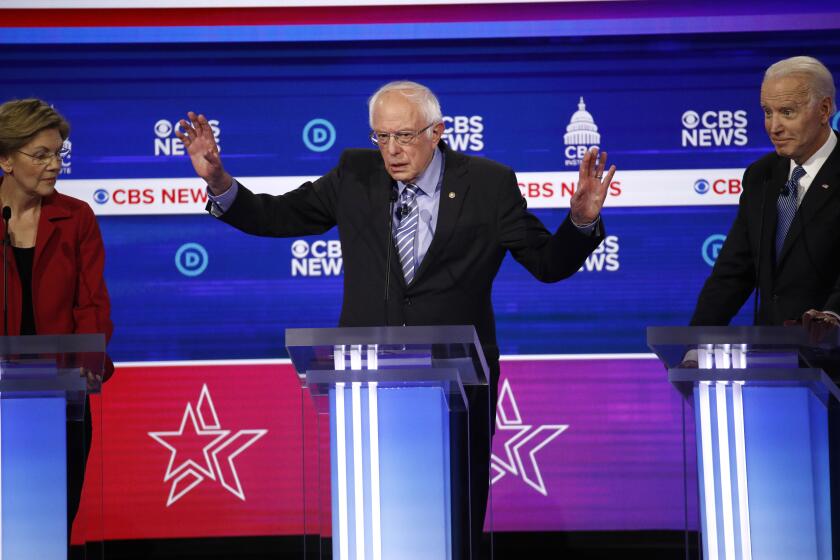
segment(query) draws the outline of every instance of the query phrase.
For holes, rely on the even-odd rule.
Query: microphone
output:
[[[390,285],[391,261],[393,243],[393,226],[394,206],[398,198],[398,190],[396,184],[392,183],[389,201],[389,205],[387,214],[388,222],[388,236],[386,246],[385,290],[384,297],[384,326],[388,326],[388,313]],[[401,212],[401,209],[396,209],[398,214]]]
[[[782,185],[784,186],[780,187],[778,194],[785,197],[789,195],[789,193],[787,187],[786,189],[787,185]]]
[[[4,222],[4,237],[2,242],[3,258],[3,304],[4,336],[8,336],[8,309],[7,270],[8,266],[7,259],[7,247],[10,246],[9,229],[9,223],[12,213],[10,206],[3,206],[2,211],[2,218]]]

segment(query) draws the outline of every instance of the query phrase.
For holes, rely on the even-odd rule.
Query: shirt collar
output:
[[[443,157],[441,151],[435,148],[432,160],[414,184],[424,193],[429,196],[433,196],[438,187]],[[398,180],[398,190],[401,195],[405,188],[406,184]]]
[[[827,141],[805,162],[801,165],[810,179],[816,178],[815,177],[838,143],[837,137],[833,130],[830,130]],[[797,164],[791,159],[789,178]]]

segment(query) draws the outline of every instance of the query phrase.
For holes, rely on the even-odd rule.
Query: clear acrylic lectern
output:
[[[303,385],[307,387],[319,419],[320,434],[329,426],[329,447],[318,444],[319,438],[304,434],[304,455],[318,451],[323,465],[328,456],[330,468],[304,468],[306,532],[310,537],[306,558],[330,557],[343,560],[386,559],[414,560],[479,558],[477,552],[471,553],[469,534],[469,452],[450,431],[457,415],[469,419],[465,387],[488,384],[488,369],[473,326],[424,326],[310,329],[287,329],[285,343]]]
[[[650,327],[647,332],[647,343],[668,369],[668,378],[686,397],[694,416],[699,489],[699,522],[703,558],[732,560],[797,559],[828,559],[840,557],[837,529],[840,524],[837,499],[840,482],[837,411],[840,391],[827,372],[834,372],[838,365],[838,335],[818,346],[811,345],[802,327]]]
[[[96,376],[102,376],[105,359],[105,337],[101,334],[0,337],[0,509],[0,560],[25,559],[63,559],[67,557],[68,529],[68,458],[82,463],[71,467],[83,473],[86,441],[84,436],[68,438],[67,433],[86,433],[78,427],[84,420],[88,393],[99,393],[101,384]],[[87,536],[102,540],[101,506],[86,508],[93,513],[80,524]],[[101,500],[102,491],[92,493]]]

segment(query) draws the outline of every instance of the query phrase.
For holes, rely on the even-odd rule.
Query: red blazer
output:
[[[32,273],[32,287],[35,327],[37,334],[104,333],[108,342],[114,328],[110,318],[110,302],[104,278],[104,246],[94,214],[90,207],[82,201],[56,192],[42,200]],[[8,335],[19,335],[20,329],[22,296],[20,279],[12,251],[10,247],[7,251]],[[108,358],[105,373],[106,379],[113,371],[113,365]],[[0,275],[0,306],[3,302],[2,279]],[[2,332],[2,308],[0,308],[0,335]]]

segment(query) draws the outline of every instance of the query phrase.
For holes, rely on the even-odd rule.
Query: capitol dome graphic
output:
[[[567,145],[596,145],[600,144],[600,134],[592,116],[586,109],[586,106],[582,95],[578,104],[578,110],[572,116],[569,124],[566,128],[566,134],[564,134],[564,143]]]

